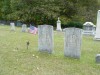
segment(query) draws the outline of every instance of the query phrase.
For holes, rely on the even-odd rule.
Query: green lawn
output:
[[[100,53],[100,41],[94,41],[92,36],[83,36],[82,41],[81,57],[80,60],[66,57],[64,57],[63,49],[64,45],[64,34],[62,32],[58,32],[54,31],[54,49],[53,54],[41,53],[38,50],[38,35],[34,35],[27,33],[22,33],[20,27],[17,27],[15,32],[11,32],[9,26],[0,26],[0,75],[99,75],[100,73],[100,65],[95,63],[95,58],[96,54]],[[26,44],[27,41],[30,41],[30,45],[28,50],[27,51]]]

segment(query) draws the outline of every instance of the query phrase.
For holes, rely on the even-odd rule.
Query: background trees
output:
[[[100,0],[37,0],[39,1],[35,0],[0,0],[0,18],[1,20],[5,20],[18,21],[18,20],[25,23],[30,23],[32,22],[37,25],[40,24],[50,24],[55,25],[57,18],[58,17],[60,17],[62,21],[63,24],[65,24],[69,21],[81,21],[79,22],[91,21],[95,23],[96,19],[97,11],[99,7],[99,4],[100,2],[97,2]]]

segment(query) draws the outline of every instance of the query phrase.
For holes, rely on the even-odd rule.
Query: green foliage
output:
[[[72,22],[68,22],[66,25],[66,27],[72,27],[81,28],[82,30],[83,26],[82,23],[78,22],[76,22],[70,21]]]
[[[7,15],[11,13],[10,2],[10,0],[1,0],[0,2],[1,4],[0,9],[1,15],[0,13],[1,19],[6,20],[7,20]]]
[[[15,20],[15,21],[20,20],[21,22],[28,23],[35,22],[33,23],[37,25],[40,24],[52,24],[53,26],[57,25],[55,23],[58,17],[61,17],[62,23],[68,22],[69,20],[74,21],[72,20],[76,21],[83,22],[87,21],[96,22],[96,18],[97,10],[99,9],[99,5],[98,1],[100,0],[37,0],[39,1],[35,0],[0,0],[0,20]]]

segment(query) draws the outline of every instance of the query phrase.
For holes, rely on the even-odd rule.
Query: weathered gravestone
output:
[[[10,23],[11,29],[11,31],[15,31],[15,24],[14,23]]]
[[[64,55],[70,57],[76,58],[80,58],[81,52],[81,44],[82,34],[82,30],[78,28],[66,28],[65,31],[65,35],[64,48]]]
[[[100,63],[100,54],[97,54],[96,57],[96,63]]]
[[[97,19],[97,24],[96,29],[95,40],[100,40],[100,10],[98,10]]]
[[[38,28],[38,45],[39,51],[45,52],[52,53],[53,49],[53,44],[54,46],[53,41],[53,26],[47,25],[39,25]]]
[[[26,24],[23,24],[22,27],[22,32],[26,32],[27,27]]]

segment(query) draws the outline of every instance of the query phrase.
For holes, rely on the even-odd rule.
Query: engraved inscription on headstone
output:
[[[53,49],[53,26],[47,25],[39,25],[38,28],[38,43],[39,51],[44,51],[45,52],[52,53]]]
[[[82,33],[81,29],[77,28],[66,28],[65,31],[65,35],[64,48],[64,55],[67,56],[75,58],[80,58],[81,53],[81,49],[80,51],[81,47],[81,42],[82,34],[80,33]]]

